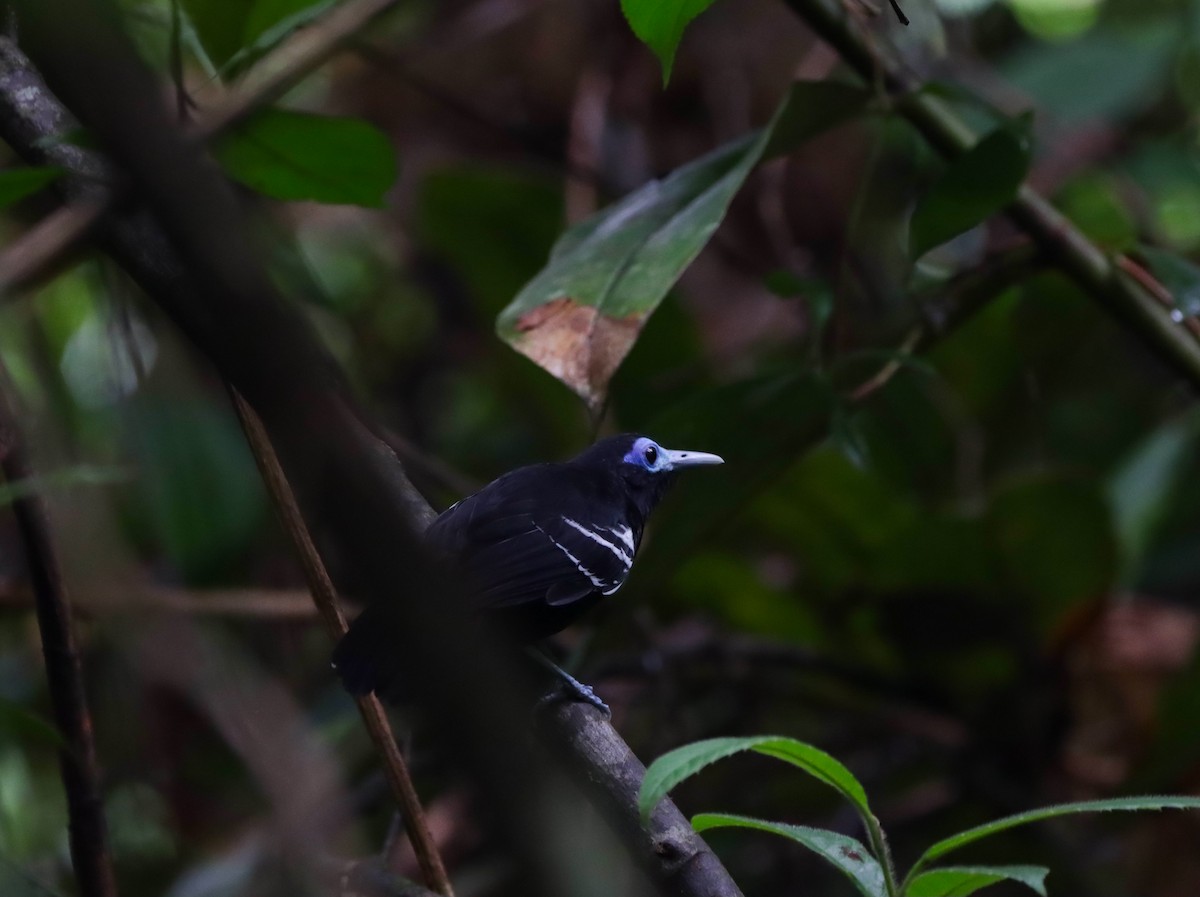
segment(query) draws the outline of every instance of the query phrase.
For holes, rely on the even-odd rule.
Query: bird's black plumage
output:
[[[534,642],[560,631],[621,587],[630,572],[648,518],[681,467],[722,462],[715,455],[665,449],[647,437],[628,434],[600,441],[569,462],[526,466],[504,475],[443,512],[428,529],[425,539],[433,550],[461,573],[471,597],[470,612],[497,625],[518,642]],[[354,693],[392,690],[395,666],[383,616],[374,608],[366,609],[337,647],[333,660],[347,688]]]

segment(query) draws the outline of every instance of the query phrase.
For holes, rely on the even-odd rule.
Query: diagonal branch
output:
[[[236,391],[231,389],[231,396],[237,415],[281,522],[297,552],[314,602],[331,637],[336,641],[347,632],[347,623],[339,604],[337,591],[313,542],[295,498],[266,432],[254,411]],[[382,759],[387,779],[401,812],[403,822],[427,885],[446,897],[454,897],[454,892],[444,864],[433,838],[409,771],[379,699],[372,694],[356,699],[364,724]]]
[[[1024,184],[1007,211],[1051,261],[1139,337],[1154,354],[1195,387],[1200,389],[1200,342],[1186,325],[1182,310],[1165,304],[1151,290],[1126,272],[1119,255],[1115,261],[1089,239],[1030,185]],[[898,114],[907,119],[937,151],[952,159],[974,146],[980,136],[943,101],[930,93],[918,91],[921,86],[894,54],[858,29],[840,8],[824,0],[783,0],[787,5],[836,51],[868,83],[879,83],[893,96]]]
[[[116,897],[117,891],[110,851],[92,723],[83,683],[81,663],[56,551],[43,501],[37,494],[16,498],[11,505],[25,549],[28,571],[33,588],[52,707],[63,741],[60,751],[60,763],[68,809],[70,853],[80,893],[84,897]],[[0,367],[0,468],[7,483],[15,483],[31,476],[20,439],[6,372]]]

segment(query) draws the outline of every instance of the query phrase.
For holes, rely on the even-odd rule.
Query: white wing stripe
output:
[[[629,553],[623,550],[615,544],[602,537],[593,531],[586,528],[571,518],[562,517],[565,523],[587,537],[610,550],[624,565],[627,572],[631,566],[632,559]]]
[[[631,528],[627,526],[619,527],[605,527],[611,532],[619,538],[626,547],[630,555],[634,550],[634,545]]]
[[[563,545],[557,541],[540,527],[536,527],[545,534],[552,544],[558,548],[593,585],[595,588],[603,590],[607,584],[604,580],[596,576],[576,557]],[[602,592],[602,594],[611,594],[611,592]]]

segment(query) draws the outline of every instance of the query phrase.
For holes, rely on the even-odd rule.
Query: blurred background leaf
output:
[[[0,209],[10,205],[38,191],[57,180],[61,175],[61,169],[49,167],[29,167],[0,171]]]
[[[282,109],[268,109],[259,112],[220,141],[214,153],[231,177],[245,185],[272,198],[283,200],[307,200],[337,204],[351,204],[377,208],[383,206],[385,193],[391,187],[396,175],[395,157],[387,137],[367,123],[353,119],[311,115]]]

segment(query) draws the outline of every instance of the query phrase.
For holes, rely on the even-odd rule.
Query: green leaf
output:
[[[1014,881],[1026,885],[1039,894],[1046,897],[1045,879],[1050,870],[1046,867],[1012,865],[1008,866],[953,867],[940,868],[923,873],[912,880],[905,891],[905,897],[966,897],[987,886],[1006,880]]]
[[[719,226],[735,193],[767,149],[777,128],[798,138],[812,132],[813,124],[792,126],[796,116],[805,117],[803,100],[812,84],[800,83],[790,91],[765,129],[738,139],[682,167],[660,181],[652,181],[596,215],[570,228],[557,240],[547,264],[499,315],[496,329],[502,339],[567,385],[596,410],[604,403],[611,378],[635,342],[646,321]],[[782,151],[788,147],[780,142],[775,149]]]
[[[910,256],[915,259],[937,246],[981,223],[1013,200],[1027,173],[1030,158],[1028,141],[1010,125],[993,131],[982,139],[970,150],[953,160],[926,194],[918,201],[910,223]]]
[[[648,819],[656,804],[679,783],[719,760],[744,751],[751,751],[787,762],[832,787],[850,801],[861,814],[871,815],[866,795],[860,783],[846,767],[824,751],[794,739],[776,736],[711,738],[680,747],[655,760],[648,769],[639,794],[639,809],[643,819]]]
[[[1139,796],[1053,805],[1003,818],[959,833],[936,843],[926,850],[914,865],[910,874],[910,879],[921,867],[951,852],[982,839],[1019,826],[1068,815],[1096,812],[1135,811],[1152,811],[1168,809],[1200,809],[1200,798],[1176,796]]]
[[[698,814],[692,820],[693,827],[699,832],[721,827],[734,827],[752,829],[780,835],[802,845],[821,856],[846,875],[864,897],[888,897],[882,867],[862,843],[852,838],[827,830],[766,821],[734,814]]]
[[[637,37],[657,55],[663,69],[663,85],[668,84],[673,64],[674,56],[684,30],[689,23],[712,4],[715,0],[622,0],[621,6],[626,18]]]
[[[1144,439],[1112,474],[1107,482],[1107,491],[1120,551],[1121,581],[1128,586],[1136,581],[1142,562],[1165,519],[1187,469],[1187,464],[1194,455],[1197,439],[1200,435],[1200,417],[1191,416],[1163,425]]]
[[[500,314],[496,325],[501,338],[570,387],[595,409],[603,404],[610,379],[636,339],[648,317],[716,230],[732,198],[763,151],[767,135],[763,131],[731,143],[680,169],[662,181],[651,182],[598,215],[569,229],[557,242],[547,265]]]
[[[285,201],[306,200],[335,204],[349,204],[378,208],[384,204],[384,195],[396,178],[396,160],[390,143],[384,134],[369,124],[357,119],[328,117],[278,109],[267,109],[259,113],[219,143],[215,151],[216,158],[235,180],[265,195]]]
[[[24,167],[0,171],[0,208],[4,208],[24,198],[37,192],[60,177],[63,171],[55,167]]]

